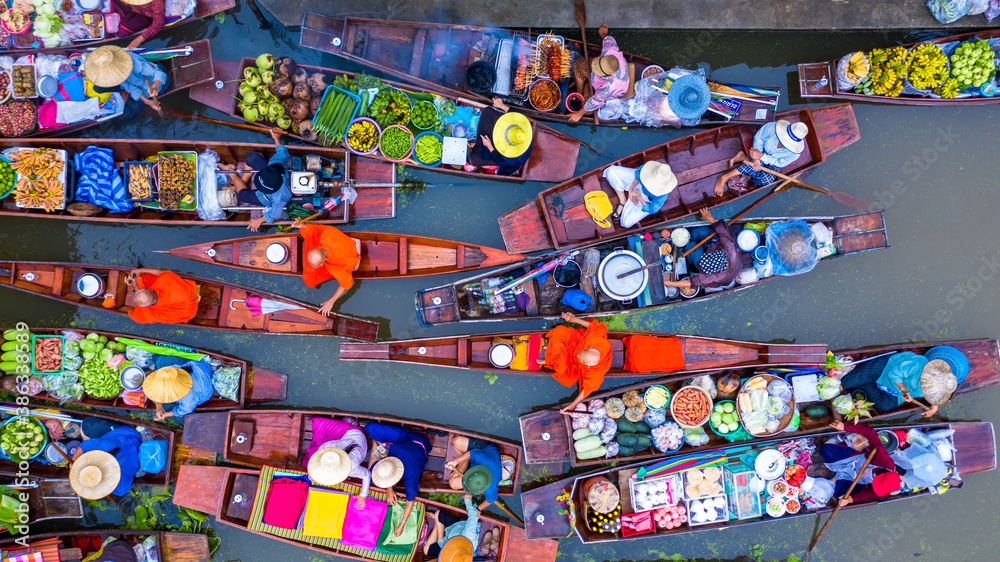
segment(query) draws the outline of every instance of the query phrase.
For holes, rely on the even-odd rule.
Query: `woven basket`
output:
[[[89,217],[99,215],[105,208],[89,203],[80,201],[69,204],[66,209],[71,215],[81,217]]]

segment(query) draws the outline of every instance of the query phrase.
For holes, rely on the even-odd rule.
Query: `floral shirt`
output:
[[[612,36],[608,35],[603,39],[601,56],[613,56],[619,61],[619,70],[612,75],[605,77],[592,73],[590,78],[595,94],[585,102],[584,109],[589,112],[597,110],[610,100],[620,98],[628,91],[629,83],[628,67],[624,57]]]

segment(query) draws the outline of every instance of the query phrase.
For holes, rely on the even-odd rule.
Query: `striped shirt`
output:
[[[144,39],[148,40],[154,36],[164,27],[165,9],[165,0],[153,0],[145,5],[129,5],[130,8],[137,13],[144,15],[152,19],[151,23],[141,35]]]

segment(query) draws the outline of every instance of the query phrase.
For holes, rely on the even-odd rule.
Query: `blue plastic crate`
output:
[[[335,85],[329,85],[324,92],[319,107],[322,107],[326,101],[328,96],[335,95],[338,93],[342,93],[353,99],[356,103],[354,111],[347,123],[350,124],[357,116],[358,111],[360,110],[361,100],[360,96],[343,89]],[[333,131],[317,126],[314,121],[314,127],[318,130],[331,135]]]

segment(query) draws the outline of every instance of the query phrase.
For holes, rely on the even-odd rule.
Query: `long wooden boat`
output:
[[[802,98],[816,98],[845,100],[853,102],[879,103],[901,105],[936,106],[967,105],[980,105],[1000,103],[1000,97],[985,97],[981,96],[946,99],[927,97],[905,93],[895,97],[880,95],[868,95],[851,91],[840,91],[837,82],[839,58],[825,62],[798,64],[798,73],[799,93]],[[909,49],[921,43],[930,43],[941,46],[958,41],[965,41],[975,38],[986,40],[993,40],[1000,37],[1000,30],[993,29],[944,37],[903,45],[904,48]]]
[[[509,264],[526,260],[527,256],[515,255],[489,247],[435,238],[379,232],[345,231],[347,235],[361,241],[361,259],[359,267],[352,275],[356,279],[377,279],[415,277],[453,273]],[[302,276],[305,250],[301,233],[289,233],[231,239],[176,248],[167,251],[170,255],[216,265],[252,271],[298,276]],[[288,252],[287,260],[280,264],[273,264],[265,255],[266,248],[275,243],[281,244]]]
[[[34,551],[53,554],[52,559],[47,556],[43,560],[80,560],[97,553],[104,542],[111,538],[123,539],[134,545],[139,544],[151,536],[155,538],[156,549],[161,562],[208,562],[210,558],[210,550],[207,536],[202,534],[145,530],[103,530],[89,529],[13,536],[0,539],[0,547],[6,552],[20,553]],[[27,545],[31,550],[26,549],[21,545]]]
[[[557,285],[551,275],[540,282],[538,276],[519,285],[528,298],[527,305],[512,312],[505,310],[496,313],[491,303],[485,299],[483,287],[506,283],[558,257],[553,254],[536,258],[521,265],[510,266],[444,285],[418,291],[415,298],[418,320],[425,326],[450,323],[555,318],[563,312],[561,301],[566,289]],[[734,234],[748,224],[758,226],[776,222],[802,220],[810,224],[821,223],[832,232],[835,253],[818,261],[824,263],[845,256],[888,247],[888,240],[882,210],[858,215],[835,217],[771,218],[734,221],[728,225]],[[648,283],[642,293],[630,301],[619,301],[604,293],[598,283],[585,276],[580,286],[593,297],[590,309],[576,313],[580,316],[606,316],[703,300],[749,288],[782,277],[775,275],[744,285],[738,285],[710,292],[699,289],[695,296],[688,298],[675,294],[667,294],[663,282],[665,273],[662,268],[647,269]],[[647,265],[661,261],[659,238],[644,240],[640,232],[636,234],[605,240],[578,248],[578,253],[566,253],[583,268],[586,252],[596,250],[602,260],[611,253],[622,248],[635,252]],[[743,253],[744,267],[752,267],[751,255]],[[709,226],[705,221],[685,223],[685,227]]]
[[[488,105],[491,99],[468,88],[465,76],[467,67],[480,59],[494,61],[497,57],[497,47],[484,54],[475,47],[485,39],[512,42],[522,40],[535,43],[541,34],[530,28],[526,30],[423,22],[393,21],[352,17],[336,18],[306,11],[303,16],[299,46],[330,53],[441,94],[469,98]],[[730,98],[738,107],[730,122],[765,123],[773,119],[777,97],[755,97],[746,92],[746,97]],[[562,104],[552,112],[537,111],[521,96],[502,96],[532,118],[568,124],[568,113]],[[648,58],[629,53],[623,53],[625,60],[634,66],[636,81],[640,80],[648,67],[655,66],[668,69]],[[564,39],[566,48],[581,57],[585,46],[592,60],[601,54],[602,46]],[[717,124],[727,119],[708,110],[703,117],[703,124]],[[597,124],[607,126],[633,126],[622,119],[603,119]],[[727,85],[709,79],[710,88],[721,90]],[[771,91],[781,92],[781,88],[765,88]],[[592,124],[593,120],[585,119],[584,124]],[[516,68],[516,55],[511,63]]]
[[[402,428],[428,437],[432,446],[420,484],[421,491],[425,493],[461,494],[447,485],[452,472],[444,465],[458,457],[451,443],[452,435],[479,439],[496,446],[501,454],[510,456],[516,461],[511,483],[499,487],[499,495],[514,496],[516,484],[519,480],[521,461],[521,447],[515,443],[456,428],[380,415],[324,410],[236,410],[223,413],[192,414],[185,417],[185,430],[182,440],[183,444],[217,453],[221,461],[252,468],[260,468],[266,465],[281,468],[304,469],[301,461],[312,442],[314,418],[337,419],[352,418],[362,425],[373,422]],[[373,441],[369,439],[369,450],[373,450]]]
[[[155,339],[135,336],[128,334],[67,328],[32,328],[31,333],[37,335],[58,335],[70,330],[85,334],[93,332],[106,336],[110,342],[120,337],[137,340],[152,344],[204,354],[214,364],[237,365],[241,370],[241,376],[238,392],[238,400],[231,400],[216,393],[207,401],[198,406],[198,411],[219,411],[240,408],[248,404],[284,401],[286,397],[287,385],[287,375],[254,366],[248,361],[231,356],[209,351],[203,351]],[[139,407],[126,402],[119,396],[112,399],[100,399],[84,394],[81,398],[65,400],[54,396],[47,390],[31,397],[35,400],[74,404],[89,407],[122,410],[139,410],[154,411],[152,402],[147,402],[144,407]]]
[[[171,58],[160,62],[171,82],[170,88],[158,97],[161,98],[189,88],[195,85],[210,81],[215,75],[210,43],[209,39],[203,39],[191,43],[178,45],[174,48],[190,47],[192,50],[190,55]],[[63,135],[91,127],[114,117],[92,120],[87,120],[61,127],[46,129],[41,129],[19,138],[35,137],[49,137],[59,135]],[[81,51],[81,46],[50,50],[46,54],[62,54],[68,56]]]
[[[182,25],[192,23],[227,11],[235,7],[235,0],[196,0],[195,11],[191,16],[162,29],[160,34],[165,34],[177,29]],[[22,55],[37,53],[49,54],[66,50],[68,47],[45,48],[44,46],[23,48],[18,46],[30,42],[34,42],[34,37],[30,29],[21,41],[16,40],[9,48],[2,51],[5,56],[12,56],[16,58]],[[102,39],[74,42],[69,48],[77,51],[106,44],[114,43],[125,44],[133,39],[141,33],[141,31],[125,37],[118,37],[108,34]]]
[[[186,274],[184,278],[192,280],[199,284],[201,296],[197,315],[183,326],[244,333],[294,334],[322,336],[334,336],[375,342],[378,330],[378,322],[332,313],[328,316],[320,315],[310,305],[259,290]],[[0,285],[79,306],[125,315],[134,307],[135,286],[124,283],[131,268],[86,264],[47,262],[7,262],[0,262]],[[115,303],[111,309],[103,307],[104,297],[88,299],[74,291],[76,280],[85,273],[94,273],[105,280],[106,294],[112,295]],[[253,317],[244,300],[249,296],[259,296],[289,308]]]
[[[384,361],[444,367],[475,371],[502,371],[506,373],[537,376],[550,376],[550,371],[522,371],[495,367],[490,361],[489,354],[494,338],[508,339],[526,335],[544,335],[548,330],[531,330],[404,340],[371,344],[344,342],[340,347],[340,361]],[[676,338],[680,340],[684,361],[683,369],[672,372],[673,376],[722,369],[751,368],[789,364],[807,365],[825,361],[827,347],[823,344],[774,344],[664,333],[648,333],[652,336]],[[623,339],[636,333],[612,331],[607,335],[612,347],[612,365],[605,377],[650,377],[666,373],[648,373],[641,375],[625,369],[625,348]]]
[[[73,489],[68,480],[51,479],[35,479],[36,487],[19,490],[28,494],[28,498],[30,523],[59,519],[79,519],[83,517],[83,511],[82,500]],[[0,483],[5,486],[14,487],[16,483]]]
[[[439,166],[433,170],[481,179],[528,181],[561,182],[571,178],[575,172],[581,142],[565,133],[534,123],[532,153],[527,163],[511,177],[478,172],[470,172],[451,166]],[[237,107],[238,103],[236,97],[239,79],[243,76],[243,68],[256,65],[254,58],[247,57],[239,61],[213,61],[217,79],[223,82],[223,88],[218,88],[216,83],[203,84],[190,90],[191,99],[225,113],[238,120],[246,121]],[[310,73],[321,72],[329,76],[327,83],[333,83],[333,77],[343,75],[353,79],[356,74],[329,68],[306,65],[299,65]],[[413,92],[415,87],[383,79],[382,83]],[[480,108],[483,104],[465,99],[453,99],[458,106],[469,105]],[[378,151],[368,157],[386,161]],[[290,134],[290,136],[309,143],[298,135]],[[410,159],[406,164],[412,166],[418,165]]]
[[[502,216],[498,221],[507,250],[513,254],[555,249],[569,249],[692,216],[704,209],[714,209],[742,197],[768,189],[750,185],[744,193],[735,193],[729,188],[719,197],[714,192],[716,178],[729,169],[728,160],[742,150],[749,154],[758,125],[733,124],[687,135],[618,160],[542,191],[532,200]],[[603,190],[614,203],[619,199],[603,176],[604,169],[613,165],[637,168],[646,162],[655,160],[669,164],[678,180],[678,185],[659,212],[645,218],[632,228],[624,229],[616,222],[609,228],[599,228],[585,208],[584,197],[586,193]],[[806,139],[805,150],[796,161],[781,170],[787,175],[798,175],[822,163],[830,155],[857,141],[861,136],[851,105],[844,104],[815,110],[804,108],[781,111],[775,118],[801,121],[809,126],[810,132]]]
[[[171,481],[171,470],[178,438],[177,431],[167,426],[103,412],[89,411],[85,412],[60,406],[46,404],[42,408],[46,411],[55,411],[59,414],[78,420],[85,417],[100,418],[122,425],[128,425],[142,432],[148,432],[156,438],[167,441],[167,457],[164,470],[154,474],[146,474],[134,479],[134,486],[167,486]],[[70,466],[61,466],[40,462],[30,462],[30,477],[38,478],[69,480]],[[18,476],[19,468],[18,463],[7,458],[0,458],[0,474],[11,476]],[[0,405],[9,408],[19,408],[14,402],[0,400]],[[2,413],[2,420],[8,419],[12,414]]]
[[[263,506],[267,494],[258,495],[258,490],[266,489],[267,481],[262,481],[262,475],[266,478],[273,476],[274,468],[247,469],[212,466],[185,465],[181,467],[172,501],[176,505],[206,513],[216,517],[217,522],[291,545],[296,545],[324,554],[356,560],[389,560],[386,556],[344,545],[339,540],[307,537],[297,532],[290,532],[268,526],[259,521],[260,508],[255,518],[255,506]],[[494,516],[488,512],[481,512],[480,517],[480,537],[490,530],[501,532],[500,544],[495,560],[499,562],[554,562],[558,543],[554,540],[528,542],[524,530]],[[412,515],[423,515],[430,508],[451,513],[460,519],[465,519],[465,510],[418,496]],[[413,549],[409,555],[397,555],[394,560],[418,562],[424,559],[422,552]],[[372,486],[368,501],[385,501],[385,493]],[[335,487],[353,494],[359,492],[360,486],[347,483]]]
[[[574,467],[598,465],[613,462],[655,459],[665,455],[658,450],[650,447],[635,451],[635,455],[593,459],[579,459],[573,446],[571,418],[557,412],[558,408],[549,408],[520,416],[520,422],[526,462],[530,464],[568,462]],[[907,351],[923,354],[933,347],[940,345],[953,346],[966,355],[969,362],[969,375],[957,389],[956,395],[1000,385],[1000,350],[996,339],[981,339],[917,344],[908,343],[834,351],[835,356],[848,356],[856,361],[879,356],[890,352]],[[593,394],[588,398],[605,400],[635,390],[641,395],[651,385],[663,385],[673,394],[691,379],[690,375],[672,374],[659,379],[649,380]],[[810,417],[803,414],[797,431],[781,434],[789,439],[828,429],[831,417]],[[725,446],[729,441],[706,428],[710,441],[699,448],[686,443],[679,452],[686,453]],[[886,419],[921,412],[917,406],[904,404],[894,411],[883,415],[876,412],[867,421]],[[748,379],[758,368],[737,366],[736,368],[714,369],[708,374],[716,378],[725,373],[732,373]],[[826,405],[832,412],[831,400],[798,404],[802,408],[816,404]],[[825,364],[825,357],[811,364],[822,368]],[[780,367],[794,369],[795,363],[788,363]]]
[[[342,150],[290,145],[288,149],[293,158],[317,155],[337,163],[344,172],[344,180],[356,182],[358,196],[353,204],[343,203],[333,209],[327,217],[313,221],[322,224],[342,224],[357,220],[394,218],[396,213],[395,198],[396,171],[394,166],[388,163],[358,157]],[[185,140],[54,138],[28,139],[0,139],[0,151],[17,147],[48,148],[67,151],[68,158],[93,146],[111,149],[115,162],[140,161],[153,157],[162,151],[194,151],[200,153],[210,149],[220,156],[220,163],[235,165],[245,160],[247,154],[254,152],[261,153],[268,158],[274,155],[274,144],[239,143]],[[126,213],[115,213],[105,210],[94,216],[79,217],[65,210],[49,212],[39,209],[18,208],[13,196],[0,201],[0,216],[24,216],[107,223],[214,226],[247,226],[251,218],[251,210],[230,209],[221,221],[202,221],[196,212],[170,211],[137,205],[133,210]],[[289,224],[291,221],[277,221],[277,224]],[[334,195],[340,195],[340,190],[336,189]]]
[[[588,529],[585,522],[585,512],[588,508],[587,497],[582,488],[593,483],[595,478],[603,482],[609,482],[620,490],[622,514],[634,513],[628,481],[642,468],[652,463],[646,462],[595,471],[561,480],[521,494],[527,536],[532,539],[562,538],[575,533],[583,543],[613,542],[654,537],[675,536],[695,532],[721,529],[765,522],[774,522],[767,515],[739,520],[731,512],[728,520],[692,527],[686,524],[670,529],[655,529],[650,533],[625,537],[621,533],[595,532]],[[945,465],[957,470],[963,480],[971,475],[991,471],[996,468],[996,453],[993,424],[985,422],[954,422],[942,424],[915,424],[882,426],[877,428],[908,430],[914,428],[924,432],[942,429],[955,431],[949,439],[955,450],[953,459]],[[756,442],[749,446],[740,443],[712,450],[726,458],[723,472],[754,470],[741,462],[745,456],[787,441],[789,437],[780,437],[766,441]],[[919,492],[894,495],[877,501],[852,503],[845,510],[927,496],[932,492],[924,489]],[[559,510],[566,505],[555,498],[568,491],[575,514],[575,524],[571,524],[569,515]],[[815,510],[802,509],[798,514],[781,516],[778,520],[813,516],[833,510],[832,506]],[[811,435],[809,439],[835,436],[837,432],[830,431]],[[682,455],[674,455],[663,460],[670,460]],[[962,483],[954,482],[952,488]]]

